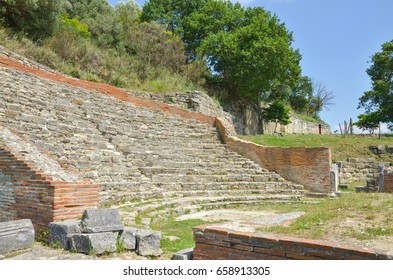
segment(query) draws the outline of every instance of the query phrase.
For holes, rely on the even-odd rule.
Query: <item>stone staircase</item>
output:
[[[301,185],[285,181],[280,175],[263,169],[253,162],[227,149],[225,144],[220,141],[216,128],[196,121],[144,108],[104,95],[3,67],[0,67],[0,123],[17,131],[58,159],[60,163],[67,165],[100,185],[100,202],[102,206],[119,208],[127,222],[132,225],[137,214],[144,214],[163,218],[169,215],[221,207],[267,203],[284,203],[301,200],[306,192]]]

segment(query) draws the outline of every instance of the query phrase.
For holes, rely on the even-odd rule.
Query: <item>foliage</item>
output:
[[[190,16],[193,12],[197,11],[202,8],[205,4],[212,0],[150,0],[144,4],[141,16],[141,21],[154,22],[166,26],[166,28],[174,34],[183,37],[184,32],[183,27],[185,19]]]
[[[89,26],[89,29],[93,37],[99,46],[106,47],[113,47],[118,45],[120,41],[122,27],[121,23],[116,16],[115,9],[105,0],[85,0],[81,1],[75,0],[67,0],[72,5],[68,8],[67,12],[71,17],[76,18]]]
[[[382,45],[382,51],[375,53],[372,57],[372,65],[367,69],[367,73],[370,77],[372,82],[372,89],[366,92],[360,97],[359,108],[365,108],[367,114],[369,114],[368,119],[372,119],[376,122],[383,122],[388,123],[389,128],[393,131],[393,40]]]
[[[123,32],[126,32],[128,28],[133,26],[137,24],[139,20],[139,15],[141,12],[141,7],[133,0],[129,0],[125,2],[120,2],[116,5],[115,10],[116,16],[117,18],[121,24],[123,29]]]
[[[184,54],[184,46],[180,38],[173,36],[170,32],[166,32],[162,26],[154,23],[142,23],[129,30],[125,37],[125,44],[127,49],[130,54],[135,55],[143,62],[142,71],[146,71],[149,67],[160,65],[176,72],[180,72],[186,60]]]
[[[195,48],[199,52],[206,57],[213,74],[220,84],[233,95],[244,98],[254,103],[258,103],[262,95],[268,93],[273,96],[282,88],[293,87],[300,74],[300,53],[291,49],[292,34],[286,30],[285,25],[279,22],[278,18],[261,8],[252,8],[244,9],[240,5],[222,1],[211,1],[198,12],[193,13],[188,19],[187,24],[186,42],[191,44],[191,49]]]
[[[310,109],[310,101],[312,100],[313,96],[313,86],[312,82],[310,78],[306,76],[299,78],[298,82],[289,95],[289,101],[292,109],[300,113],[309,113]]]
[[[275,121],[276,123],[276,128],[278,123],[285,125],[289,124],[291,122],[290,119],[290,108],[286,106],[281,102],[279,101],[275,101],[267,108],[263,111],[262,115],[266,121]]]
[[[90,38],[91,36],[91,34],[88,29],[88,25],[80,22],[79,20],[75,18],[71,18],[69,14],[64,14],[63,16],[63,20],[62,24],[64,28],[70,28],[74,30],[78,33],[83,37],[86,38]]]
[[[0,0],[0,18],[4,23],[7,26],[15,31],[25,33],[30,38],[37,40],[48,37],[54,33],[58,27],[61,12],[63,11],[64,5],[64,0],[58,0]]]
[[[368,130],[370,134],[373,134],[375,130],[379,127],[379,123],[378,119],[379,118],[374,116],[375,113],[371,113],[367,114],[362,114],[358,116],[358,121],[353,124],[355,125],[364,131],[367,130]]]

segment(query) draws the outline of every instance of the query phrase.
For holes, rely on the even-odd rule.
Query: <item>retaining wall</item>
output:
[[[245,157],[250,159],[268,170],[278,173],[286,179],[293,182],[301,184],[308,190],[312,192],[327,193],[331,192],[330,176],[331,160],[331,152],[329,148],[292,148],[270,147],[261,146],[254,143],[237,138],[236,133],[232,125],[228,121],[223,118],[216,118],[216,124],[224,141],[229,147],[229,148]]]
[[[345,184],[355,182],[364,182],[370,179],[378,177],[378,163],[372,158],[349,158],[344,162],[337,162],[339,169],[339,180],[341,184]]]
[[[50,175],[43,168],[39,168],[36,161],[40,161],[45,162],[46,166],[50,166],[52,160],[35,150],[34,158],[28,158],[32,153],[28,146],[18,147],[8,146],[4,140],[10,140],[2,138],[0,144],[0,221],[6,221],[20,219],[30,219],[33,223],[36,230],[43,228],[47,228],[50,222],[59,220],[80,218],[84,210],[90,208],[96,208],[98,205],[98,194],[99,186],[88,181],[76,179],[72,181],[73,176],[68,177],[69,181],[61,179],[62,175],[55,171]],[[0,126],[3,137],[9,131]],[[16,151],[17,147],[21,150]],[[17,140],[14,137],[10,139]]]
[[[196,245],[194,249],[194,260],[295,260],[383,260],[392,259],[393,257],[386,252],[352,247],[331,242],[281,236],[280,237],[269,234],[238,232],[219,227],[209,226],[202,226],[194,229],[194,237]]]

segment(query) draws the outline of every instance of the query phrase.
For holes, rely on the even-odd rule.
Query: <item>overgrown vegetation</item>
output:
[[[336,161],[345,161],[348,157],[355,158],[364,157],[369,158],[374,157],[378,161],[387,161],[393,162],[393,156],[390,154],[384,154],[379,157],[371,153],[369,147],[372,145],[391,145],[393,141],[393,135],[383,135],[379,140],[377,136],[361,135],[318,135],[314,134],[302,135],[293,134],[284,136],[264,135],[240,136],[243,139],[251,141],[261,145],[268,146],[293,147],[327,147],[331,148],[333,160]]]
[[[383,122],[388,124],[389,129],[393,131],[393,40],[382,44],[381,51],[376,53],[372,57],[372,65],[367,69],[367,73],[370,77],[372,82],[372,89],[363,94],[360,99],[359,106],[366,109],[366,114],[360,115],[358,125],[365,129],[372,129],[378,126],[378,122]]]
[[[260,102],[273,105],[279,102],[305,115],[317,116],[321,110],[329,105],[331,93],[324,88],[321,95],[320,87],[309,78],[301,76],[300,51],[291,47],[294,40],[292,34],[276,16],[260,7],[246,8],[238,3],[234,4],[230,1],[217,0],[151,0],[146,2],[143,9],[133,0],[121,1],[114,8],[105,0],[20,0],[0,0],[0,36],[1,44],[23,55],[74,77],[99,82],[108,83],[119,87],[157,92],[170,91],[204,90],[219,100],[227,100],[252,103],[259,106]]]

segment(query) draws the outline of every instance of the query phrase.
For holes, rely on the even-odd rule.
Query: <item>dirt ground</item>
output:
[[[275,211],[243,211],[226,209],[224,210],[216,210],[200,212],[179,217],[178,220],[195,219],[201,219],[207,221],[220,221],[217,226],[233,230],[245,232],[261,232],[265,228],[276,225],[288,225],[306,213],[303,212],[291,212],[283,214],[278,213]],[[327,229],[324,235],[323,240],[335,242],[345,245],[351,245],[362,248],[372,249],[376,249],[389,252],[393,255],[393,236],[380,236],[376,237],[371,240],[359,240],[348,235],[348,231],[356,231],[361,233],[364,228],[366,228],[367,221],[363,218],[359,217],[360,218],[346,218],[339,226],[333,222],[327,224],[323,227]],[[379,217],[382,221],[385,217]],[[379,218],[374,216],[374,220]]]

